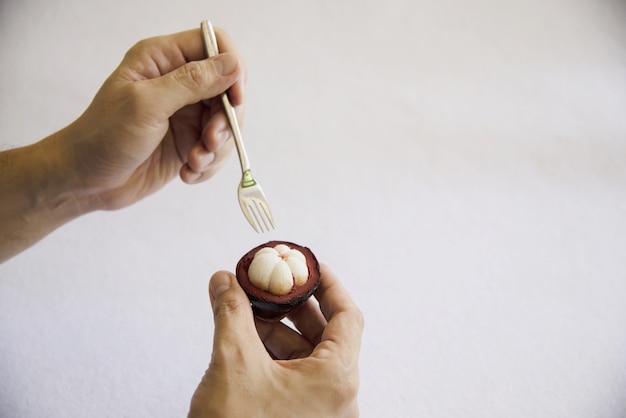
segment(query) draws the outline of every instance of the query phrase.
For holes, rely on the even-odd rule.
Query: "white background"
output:
[[[362,354],[360,402],[363,417],[625,417],[626,405],[626,4],[621,0],[265,1],[87,1],[1,0],[0,7],[0,146],[4,149],[36,141],[76,119],[129,48],[142,38],[198,27],[205,17],[229,32],[249,66],[244,134],[254,172],[265,188],[278,228],[265,236],[254,233],[239,211],[235,195],[239,176],[235,155],[213,180],[191,187],[176,179],[162,191],[122,211],[92,213],[70,223],[24,253],[0,265],[0,417],[181,417],[210,358],[213,326],[206,289],[209,276],[218,269],[233,269],[241,254],[269,239],[291,240],[307,246],[335,270],[366,315]]]

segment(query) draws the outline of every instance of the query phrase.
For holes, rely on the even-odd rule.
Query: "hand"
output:
[[[113,209],[125,206],[157,190],[178,174],[187,184],[207,180],[219,169],[232,148],[231,133],[218,95],[227,90],[233,105],[241,114],[243,101],[244,68],[232,42],[224,32],[216,30],[221,55],[206,60],[200,29],[140,41],[128,51],[121,64],[105,82],[84,114],[64,131],[62,146],[69,168],[69,183],[77,196],[89,195],[97,208]]]
[[[105,82],[86,111],[69,126],[32,145],[0,152],[0,245],[0,263],[27,248],[63,224],[90,211],[124,207],[159,189],[178,174],[187,184],[207,180],[221,167],[232,148],[231,133],[221,102],[216,96],[226,91],[241,120],[243,109],[243,89],[245,70],[232,42],[225,33],[217,29],[216,34],[221,54],[206,60],[201,33],[198,29],[141,41],[130,49],[119,66]]]
[[[280,322],[272,323],[256,320],[256,327],[249,301],[232,273],[218,272],[212,277],[209,291],[214,313],[215,327],[212,358],[209,367],[192,398],[189,417],[358,417],[357,393],[359,384],[358,358],[363,327],[363,316],[332,272],[323,264],[321,283],[315,295],[320,305],[311,299],[288,316],[300,333]]]

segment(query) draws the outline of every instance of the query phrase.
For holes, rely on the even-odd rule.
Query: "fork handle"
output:
[[[249,161],[242,140],[241,132],[235,110],[231,104],[226,93],[220,95],[227,118],[233,134],[234,140],[239,158],[241,167],[243,173],[249,172],[250,168]],[[220,53],[219,52],[216,37],[212,26],[210,22],[204,19],[201,23],[201,30],[204,42],[205,49],[208,57],[210,58]]]

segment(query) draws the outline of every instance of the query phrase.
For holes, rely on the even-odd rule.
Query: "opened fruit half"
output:
[[[320,269],[318,261],[309,248],[285,241],[270,241],[251,250],[241,258],[236,267],[236,275],[238,280],[251,302],[254,313],[258,318],[270,321],[280,320],[296,307],[305,302],[316,290],[320,281]]]

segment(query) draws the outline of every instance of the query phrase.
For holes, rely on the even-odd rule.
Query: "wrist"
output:
[[[0,263],[30,246],[63,224],[92,210],[93,205],[89,198],[76,193],[75,185],[69,178],[70,166],[61,146],[60,132],[34,144],[3,152],[0,157],[0,194],[4,200],[0,208]]]
[[[96,186],[87,184],[86,179],[85,169],[90,163],[79,158],[80,152],[96,153],[96,150],[91,149],[80,151],[90,143],[75,123],[74,123],[33,145],[37,147],[40,155],[39,159],[42,163],[41,170],[35,175],[37,183],[33,188],[38,194],[38,199],[42,203],[43,209],[55,218],[69,220],[90,212],[103,209],[103,204],[99,197],[100,190]]]
[[[58,132],[33,145],[36,149],[37,158],[32,164],[35,168],[30,179],[33,193],[34,210],[40,210],[53,220],[63,223],[87,213],[99,209],[92,198],[92,194],[84,187],[73,162],[73,153],[68,144],[68,127]]]

